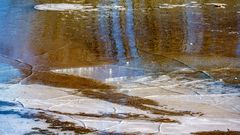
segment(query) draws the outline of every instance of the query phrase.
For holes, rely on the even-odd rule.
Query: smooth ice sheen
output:
[[[8,83],[15,82],[21,78],[21,72],[17,69],[11,66],[12,65],[5,64],[1,64],[0,62],[0,83]]]

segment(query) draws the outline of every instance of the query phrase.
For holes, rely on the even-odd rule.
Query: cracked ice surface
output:
[[[0,104],[0,122],[5,124],[0,124],[0,134],[7,135],[23,134],[28,133],[34,128],[36,127],[44,129],[47,128],[47,124],[43,122],[39,121],[35,121],[34,119],[29,119],[27,118],[32,116],[28,113],[30,113],[28,109],[24,109],[22,105],[18,102],[14,102],[2,101],[1,99]]]
[[[208,74],[201,72],[200,73],[188,68],[181,69],[167,73],[161,73],[158,75],[147,71],[153,71],[139,66],[134,68],[130,66],[131,62],[126,65],[108,65],[96,67],[84,68],[59,69],[53,70],[53,72],[98,79],[112,84],[117,84],[119,87],[118,91],[125,94],[153,100],[157,102],[161,106],[155,106],[153,108],[162,109],[164,105],[167,109],[182,110],[186,110],[194,112],[200,112],[205,115],[199,117],[191,116],[183,116],[179,117],[175,116],[166,116],[169,118],[177,120],[181,123],[160,123],[157,127],[156,123],[146,124],[150,122],[145,121],[144,124],[139,121],[134,121],[117,124],[109,131],[121,131],[128,132],[141,130],[144,133],[151,133],[172,134],[179,133],[188,134],[192,132],[203,131],[222,130],[227,131],[228,129],[237,131],[240,124],[239,114],[240,110],[240,106],[236,105],[240,102],[239,93],[239,86],[235,86],[227,85],[223,82],[208,78]],[[101,72],[102,76],[98,76],[97,72]],[[141,129],[139,125],[145,125]],[[154,115],[150,115],[150,117],[155,117]],[[135,123],[132,126],[131,122]],[[124,124],[128,127],[127,129]],[[186,76],[188,74],[191,76]]]
[[[16,85],[8,86],[8,90],[1,92],[1,100],[16,101],[21,102],[25,108],[40,109],[50,111],[56,111],[64,113],[80,113],[80,112],[88,114],[89,113],[93,114],[124,113],[135,113],[146,114],[148,113],[134,108],[128,107],[123,106],[99,100],[96,100],[85,97],[69,95],[70,89],[69,91],[65,89],[47,87],[47,86],[34,85],[26,86]],[[71,116],[66,120],[75,122],[78,121],[82,121],[77,123],[81,124],[83,121],[85,126],[100,130],[116,131],[116,129],[121,130],[120,126],[132,125],[130,129],[132,130],[140,124],[142,126],[148,125],[148,128],[146,128],[145,132],[151,132],[156,129],[152,125],[157,125],[157,123],[147,122],[141,121],[143,122],[133,121],[123,121],[119,119],[93,119],[85,117]],[[41,93],[37,93],[35,92],[41,90]],[[134,130],[137,131],[137,129]]]
[[[108,132],[124,132],[129,133],[141,131],[143,133],[160,133],[173,134],[177,131],[183,133],[187,133],[199,131],[222,130],[238,130],[240,122],[239,115],[240,106],[236,106],[240,101],[239,94],[228,94],[224,95],[220,94],[202,95],[186,94],[179,94],[175,95],[171,92],[158,95],[154,92],[146,96],[145,93],[132,92],[131,95],[136,95],[140,97],[144,97],[155,101],[169,109],[174,108],[174,110],[187,110],[195,112],[202,112],[204,116],[167,116],[165,117],[177,120],[182,123],[170,123],[152,122],[147,120],[129,119],[110,118],[98,117],[100,118],[86,116],[72,115],[68,114],[68,113],[75,114],[79,113],[92,114],[114,114],[123,113],[142,114],[154,118],[157,116],[146,111],[113,103],[87,97],[79,95],[71,94],[74,90],[62,88],[57,88],[39,85],[23,85],[15,84],[17,85],[0,86],[5,89],[0,91],[0,101],[16,101],[22,104],[26,108],[39,109],[52,112],[57,116],[64,118],[64,120],[76,123],[76,124],[101,131]],[[135,84],[135,86],[130,89],[137,89]],[[66,113],[66,114],[55,113],[56,112]],[[161,109],[161,106],[154,107]],[[152,87],[147,89],[151,91]],[[138,85],[138,87],[142,87],[142,85]],[[159,88],[160,92],[161,88]]]

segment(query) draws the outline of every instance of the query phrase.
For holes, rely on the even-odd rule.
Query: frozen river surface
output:
[[[194,1],[186,0],[56,0],[1,0],[0,5],[0,135],[37,134],[53,134],[62,133],[85,134],[187,134],[223,133],[240,134],[240,20],[240,2],[236,0],[200,0]]]

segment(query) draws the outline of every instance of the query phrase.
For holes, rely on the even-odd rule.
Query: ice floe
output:
[[[199,4],[195,1],[193,1],[189,3],[179,4],[171,4],[165,3],[160,5],[159,8],[163,8],[170,9],[174,8],[189,7],[201,7],[201,4]]]
[[[39,10],[43,10],[58,11],[64,11],[73,10],[86,11],[90,11],[94,10],[93,6],[77,4],[70,4],[64,3],[61,3],[57,4],[43,4],[34,6],[35,9]]]
[[[161,5],[160,4],[159,8],[167,8],[167,9],[180,7],[184,7],[188,4],[168,4],[166,3]]]
[[[208,3],[200,4],[194,1],[193,1],[189,3],[179,4],[167,4],[169,3],[162,4],[158,7],[160,8],[164,8],[169,9],[183,7],[197,7],[201,8],[203,5],[216,7],[217,8],[226,8],[227,4],[223,3]]]
[[[125,10],[125,7],[121,6],[109,5],[99,5],[95,7],[90,5],[75,4],[61,3],[53,4],[47,3],[49,4],[42,4],[34,6],[34,7],[36,10],[47,11],[80,11],[84,12],[84,11],[88,12],[93,11],[98,11],[99,9],[104,10],[110,10],[114,9],[119,10]]]
[[[105,10],[103,9],[108,10],[113,9],[122,10],[120,11],[126,10],[126,8],[122,6],[115,6],[111,5],[113,6],[109,5],[98,5],[97,7],[98,9],[102,9]]]

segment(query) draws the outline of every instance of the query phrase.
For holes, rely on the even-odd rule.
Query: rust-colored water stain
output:
[[[54,118],[55,116],[47,114],[48,113],[43,112],[39,112],[39,113],[33,115],[34,118],[40,120],[42,120],[49,124],[49,129],[56,129],[67,133],[82,134],[100,134],[117,135],[119,134],[124,135],[136,135],[139,133],[127,133],[121,132],[123,133],[113,132],[109,132],[98,130],[96,130],[80,126],[76,125],[75,123],[64,121],[62,121],[56,118]],[[35,134],[33,133],[42,134],[56,134],[46,129],[41,129],[36,127],[32,129],[33,131],[27,134]]]
[[[53,113],[58,114],[69,116],[81,116],[85,117],[102,118],[112,118],[124,120],[143,120],[155,122],[166,123],[180,123],[179,121],[168,118],[162,117],[152,118],[143,114],[126,113],[111,113],[97,114],[81,113],[66,113],[57,111],[45,110],[41,109],[37,109],[35,110],[40,110],[45,112],[49,112]]]
[[[43,129],[36,127],[31,129],[33,130],[33,131],[23,134],[25,135],[29,135],[40,134],[51,135],[55,135],[55,133],[50,131],[46,129]]]
[[[240,131],[230,131],[232,130],[226,131],[221,131],[217,130],[215,131],[211,131],[201,132],[191,133],[194,135],[240,135]]]
[[[39,113],[35,115],[34,116],[34,117],[39,119],[41,120],[45,120],[45,122],[50,124],[48,128],[53,129],[58,129],[62,131],[73,131],[74,133],[81,134],[85,134],[90,133],[95,131],[96,130],[86,128],[84,127],[78,126],[74,123],[65,121],[65,122],[54,118],[54,116],[47,115],[46,113],[42,112]]]
[[[227,68],[223,69],[218,69],[211,71],[210,72],[213,77],[217,79],[222,80],[227,83],[232,84],[234,84],[239,85],[240,83],[240,69],[236,68],[230,69],[232,68]]]
[[[139,97],[135,96],[131,96],[121,93],[116,92],[113,90],[95,90],[87,89],[85,90],[79,90],[80,94],[91,98],[95,98],[118,104],[128,106],[134,107],[142,110],[149,111],[154,114],[163,115],[184,116],[182,115],[202,115],[202,113],[198,112],[195,113],[190,111],[172,111],[161,109],[157,109],[156,107],[160,105],[156,102],[156,101]],[[154,107],[149,107],[152,106]],[[110,95],[112,96],[109,96]]]
[[[57,87],[61,87],[77,89],[113,89],[117,87],[113,86],[91,79],[75,76],[63,74],[59,74],[51,72],[43,71],[35,71],[27,78],[23,81],[23,83],[28,84],[40,84],[52,86]]]

